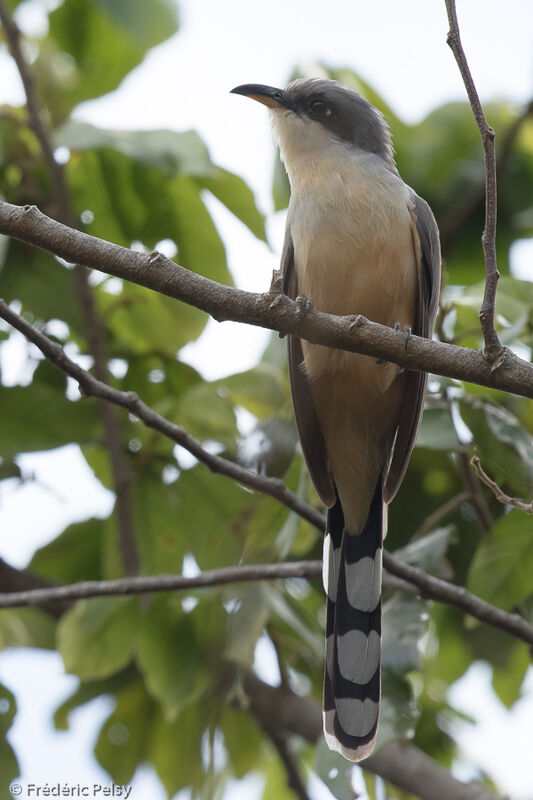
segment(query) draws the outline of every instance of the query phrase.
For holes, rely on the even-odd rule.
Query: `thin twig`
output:
[[[533,502],[526,503],[516,498],[510,496],[503,492],[499,485],[487,475],[481,466],[480,460],[476,455],[469,461],[475,470],[477,475],[484,484],[489,487],[498,501],[503,504],[509,505],[530,515],[533,515]]]
[[[452,50],[460,70],[477,126],[480,132],[483,146],[485,169],[485,226],[482,236],[486,278],[484,296],[479,314],[485,345],[485,356],[491,365],[496,365],[502,357],[503,348],[496,331],[494,319],[497,284],[500,276],[497,268],[496,247],[497,193],[495,143],[495,132],[488,124],[471,73],[461,41],[456,11],[455,0],[445,0],[450,28],[447,38],[447,42]]]
[[[0,1],[0,20],[5,30],[9,49],[18,69],[25,91],[30,126],[39,141],[44,159],[52,181],[53,193],[58,205],[58,219],[71,227],[76,227],[76,219],[71,204],[63,165],[57,162],[53,153],[51,132],[45,119],[36,84],[22,52],[20,31],[1,0]],[[115,506],[120,548],[124,570],[127,575],[138,574],[139,567],[130,493],[131,474],[120,438],[118,420],[115,410],[107,403],[99,402],[98,406],[105,433],[105,441],[109,455],[116,500]],[[78,264],[74,271],[76,293],[82,310],[85,331],[88,339],[89,351],[93,357],[95,373],[100,381],[107,382],[109,378],[105,328],[96,308],[92,291],[88,281],[88,270]]]
[[[295,578],[315,579],[321,575],[322,565],[320,561],[293,562],[234,566],[205,571],[195,576],[167,575],[132,577],[114,580],[88,581],[46,588],[0,594],[0,608],[8,608],[45,605],[95,597],[136,595],[156,592],[183,591],[243,582]],[[384,550],[383,563],[388,573],[417,587],[417,593],[426,598],[452,605],[483,622],[498,628],[533,646],[533,626],[518,614],[506,612],[486,602],[461,587],[430,575],[393,557],[390,553]],[[384,586],[397,586],[384,574]]]
[[[281,650],[281,645],[277,636],[272,630],[268,629],[267,632],[275,651],[280,677],[280,685],[287,688],[290,688],[290,680],[288,671]]]
[[[471,502],[471,492],[467,491],[463,491],[453,497],[427,517],[414,534],[412,538],[414,540],[421,538],[436,528],[438,524],[450,514],[466,502]]]
[[[322,531],[325,524],[324,516],[289,490],[281,480],[262,476],[225,459],[207,452],[188,432],[156,413],[133,392],[122,392],[98,380],[69,359],[63,349],[0,300],[0,316],[34,343],[48,359],[77,381],[85,394],[91,394],[126,408],[138,417],[148,426],[157,430],[183,446],[215,472],[224,475],[274,498]],[[383,557],[384,566],[390,574],[417,587],[425,597],[457,606],[478,619],[500,628],[533,645],[533,626],[514,614],[508,614],[478,598],[464,589],[428,575],[421,570],[403,563],[385,551]],[[53,594],[43,596],[49,600],[124,593],[158,591],[151,582],[152,578],[140,578],[138,584],[135,579],[106,582],[91,582],[46,590]],[[23,598],[19,597],[10,604],[31,604],[33,595]],[[235,576],[247,573],[224,572],[225,582],[232,582]],[[178,588],[185,579],[180,576],[169,576],[164,581],[172,579],[179,581],[173,588]],[[269,565],[269,567],[288,567],[292,565]],[[272,573],[267,571],[265,578],[272,577]],[[299,569],[303,565],[311,562],[299,562]],[[312,562],[315,570],[320,562]],[[236,580],[249,580],[245,577]]]
[[[290,750],[287,733],[279,730],[279,726],[265,723],[260,717],[255,716],[257,723],[268,737],[278,754],[286,772],[288,786],[299,800],[309,800],[308,793],[297,766],[296,760]]]
[[[54,195],[59,207],[59,215],[65,223],[73,227],[75,223],[71,208],[62,165],[55,160],[51,143],[50,131],[42,113],[36,85],[22,51],[20,30],[9,13],[4,3],[0,0],[0,21],[4,29],[9,50],[15,62],[24,87],[28,112],[29,124],[38,139],[52,182]]]
[[[491,512],[480,486],[473,476],[469,464],[468,455],[466,451],[462,451],[457,454],[458,465],[460,474],[466,490],[470,493],[470,502],[476,514],[479,529],[483,534],[487,534],[491,529],[493,524],[493,520]]]
[[[411,334],[407,350],[404,338],[398,336],[393,329],[368,320],[361,315],[342,317],[309,310],[302,320],[295,303],[283,294],[269,292],[261,294],[243,291],[221,284],[189,271],[157,252],[146,254],[133,251],[67,227],[44,215],[34,206],[22,207],[0,201],[0,232],[40,247],[72,263],[79,263],[154,290],[205,311],[218,321],[231,320],[299,336],[310,342],[368,355],[398,364],[409,370],[424,371],[495,388],[522,396],[533,397],[533,365],[506,350],[499,366],[490,365],[478,350],[446,344]]]
[[[86,581],[39,589],[0,594],[0,608],[7,608],[25,606],[39,606],[55,601],[68,601],[98,597],[136,595],[172,591],[190,591],[194,589],[245,582],[291,578],[317,578],[321,573],[321,561],[302,561],[296,562],[277,563],[218,568],[202,572],[192,578],[179,575],[137,576],[112,580]]]

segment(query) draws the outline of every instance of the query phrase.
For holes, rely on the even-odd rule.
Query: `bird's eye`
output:
[[[332,114],[331,108],[322,100],[316,100],[311,102],[309,108],[312,114],[316,116],[325,117],[330,117]]]

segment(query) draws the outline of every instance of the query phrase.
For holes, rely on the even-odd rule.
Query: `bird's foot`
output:
[[[405,345],[405,350],[407,350],[408,342],[411,337],[412,331],[410,324],[403,327],[402,332],[406,334]],[[394,331],[397,332],[401,329],[401,323],[398,321],[396,321],[393,327]],[[384,365],[390,363],[385,359],[377,359],[376,364],[380,365]],[[405,369],[400,365],[396,365],[396,370],[397,374],[401,374]]]
[[[311,300],[306,296],[302,294],[298,294],[295,300],[296,306],[297,325],[298,329],[305,316],[309,313],[313,311],[313,304]]]
[[[406,352],[407,350],[408,344],[412,334],[412,330],[410,325],[404,325],[402,332],[405,333],[405,344],[404,346]],[[396,370],[397,374],[402,374],[406,369],[400,365],[396,365]],[[400,328],[400,323],[396,321],[394,328],[395,331],[398,331]]]

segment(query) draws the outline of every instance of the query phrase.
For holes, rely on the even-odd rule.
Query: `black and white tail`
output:
[[[340,500],[329,510],[324,545],[324,585],[327,595],[326,654],[323,706],[324,734],[329,747],[338,751],[346,758],[355,761],[362,760],[370,754],[376,738],[380,700],[381,622],[381,595],[383,516],[382,483],[380,478],[361,534],[353,535],[346,530],[344,516]]]

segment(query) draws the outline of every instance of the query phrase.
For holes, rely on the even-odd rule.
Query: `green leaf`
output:
[[[202,763],[202,740],[211,712],[211,701],[205,697],[199,702],[185,707],[173,722],[168,722],[159,711],[154,720],[149,757],[170,798],[181,789],[188,787],[198,790],[205,778]]]
[[[95,598],[80,601],[61,618],[58,628],[58,649],[62,656],[66,671],[77,675],[83,679],[103,678],[117,672],[129,663],[134,649],[138,619],[138,598],[114,598]]]
[[[287,174],[284,166],[281,160],[279,150],[276,150],[276,154],[274,164],[274,168],[272,184],[272,193],[274,205],[274,209],[276,212],[284,209],[288,207],[290,196],[290,186]]]
[[[256,644],[269,618],[271,612],[265,588],[260,582],[250,586],[240,592],[240,603],[236,610],[229,616],[225,656],[229,660],[250,668],[253,664]]]
[[[73,273],[58,262],[50,253],[12,239],[9,243],[6,259],[0,269],[0,294],[8,303],[17,298],[22,304],[23,308],[37,319],[46,321],[55,318],[65,321],[71,328],[81,334],[82,329],[81,318],[74,292]]]
[[[461,447],[449,409],[445,408],[427,408],[424,412],[416,444],[417,447],[426,448],[432,450],[443,450],[449,452],[460,451]]]
[[[122,786],[130,782],[140,762],[144,761],[149,744],[154,714],[154,704],[145,690],[141,681],[129,682],[115,692],[116,707],[101,729],[95,748],[95,754],[100,765],[108,772],[115,784]]]
[[[266,778],[262,796],[262,800],[294,800],[294,794],[287,782],[287,774],[277,753],[264,762],[264,766],[263,773]]]
[[[53,650],[55,646],[55,620],[47,613],[39,609],[25,608],[17,609],[1,609],[0,614],[0,651],[13,646],[41,648]]]
[[[37,370],[32,383],[28,386],[4,387],[2,391],[2,413],[10,424],[2,426],[0,437],[0,447],[3,457],[7,458],[22,452],[30,452],[54,449],[72,442],[86,442],[98,437],[100,430],[100,425],[94,404],[83,400],[75,402],[66,399],[64,392],[46,382],[41,381]]]
[[[506,658],[506,663],[502,667],[498,664],[493,664],[492,685],[501,702],[510,709],[521,696],[520,690],[531,663],[531,656],[527,645],[523,642],[518,641],[514,641],[507,645],[505,654]]]
[[[234,404],[242,406],[255,416],[261,418],[269,417],[279,413],[288,400],[288,394],[286,384],[286,380],[282,371],[271,364],[260,364],[251,370],[231,375],[214,383],[220,391],[230,396]]]
[[[169,187],[171,200],[175,214],[175,230],[166,232],[174,239],[178,246],[178,259],[181,265],[212,280],[231,285],[232,281],[227,265],[224,247],[213,222],[201,198],[200,188],[194,179],[187,176],[180,176],[171,181]]]
[[[103,291],[98,293],[99,306],[115,339],[115,343],[139,357],[155,353],[163,357],[175,357],[177,353],[185,344],[199,336],[205,324],[205,320],[202,314],[172,299],[140,286],[129,283],[124,283],[120,294],[116,296],[110,295]]]
[[[427,616],[426,603],[418,598],[407,595],[401,592],[397,592],[384,604],[382,625],[383,639],[382,668],[403,675],[411,670],[418,670],[421,666],[419,647],[419,642],[427,629]]]
[[[131,160],[159,169],[172,176],[184,174],[207,178],[218,174],[218,169],[212,163],[206,146],[198,134],[194,131],[179,132],[170,130],[110,130],[96,127],[88,123],[77,120],[70,119],[54,132],[54,145],[68,147],[72,152],[107,149],[116,151]],[[222,174],[219,180],[224,186],[223,174],[240,181],[232,174],[220,170]]]
[[[419,715],[412,688],[408,681],[396,674],[384,672],[382,676],[382,695],[380,707],[380,714],[376,745],[376,751],[386,744],[401,739],[411,740],[415,733],[416,725]]]
[[[353,764],[346,760],[338,753],[329,749],[323,737],[320,737],[315,753],[315,768],[318,776],[337,800],[354,800],[357,796],[353,788],[351,777],[353,768]]]
[[[228,753],[233,773],[237,778],[241,778],[248,772],[257,767],[260,755],[262,737],[256,725],[248,713],[225,705],[221,710],[220,725],[224,738],[224,743]]]
[[[533,480],[533,438],[516,417],[504,407],[476,398],[467,398],[460,402],[461,415],[472,432],[477,451],[484,469],[499,485],[513,495],[529,497]]]
[[[489,533],[482,541],[476,553],[469,572],[468,585],[469,590],[497,606],[507,610],[533,594],[533,582],[531,578],[533,571],[533,539],[531,518],[518,510],[514,510],[497,520]]]
[[[210,676],[208,666],[202,658],[192,615],[182,611],[180,600],[176,597],[162,596],[155,597],[147,611],[141,618],[137,662],[142,673],[148,690],[161,706],[167,722],[173,721],[186,705],[194,701],[207,687]]]
[[[171,573],[176,574],[180,572],[184,554],[189,550],[186,536],[188,520],[187,515],[183,515],[181,494],[179,486],[182,478],[175,484],[168,486],[164,485],[159,476],[155,476],[146,471],[138,475],[131,487],[131,494],[138,549],[142,573],[150,575],[162,573]]]
[[[138,675],[131,664],[125,669],[106,678],[79,682],[77,687],[61,704],[55,711],[53,719],[54,727],[58,730],[68,730],[72,713],[98,697],[105,695],[111,696],[133,681],[138,679]]]
[[[198,180],[199,185],[208,190],[251,230],[256,237],[266,242],[265,223],[264,215],[260,213],[256,205],[254,195],[243,179],[221,168],[217,168],[215,173],[202,178]]]
[[[227,394],[214,383],[201,382],[182,394],[169,418],[184,426],[195,438],[202,440],[210,439],[223,443],[228,451],[235,450],[235,442],[237,438],[237,430],[234,406]]]
[[[46,105],[56,110],[55,117],[64,118],[73,106],[87,99],[100,96],[115,89],[128,72],[142,61],[148,49],[172,35],[177,29],[176,5],[168,0],[152,0],[149,7],[140,0],[95,0],[67,0],[49,15],[50,28],[46,43],[48,47],[42,49],[34,70],[40,79]],[[57,80],[54,88],[53,77]]]
[[[178,496],[179,508],[179,522],[183,538],[182,545],[195,556],[201,570],[214,568],[218,566],[236,564],[242,556],[250,523],[257,501],[257,497],[223,476],[214,475],[203,464],[183,472],[172,488]]]
[[[157,0],[151,2],[149,6],[139,0],[100,0],[96,1],[106,10],[114,21],[130,34],[133,39],[143,44],[146,48],[150,48],[166,39],[177,30],[177,8],[174,0]]]
[[[86,580],[102,580],[102,571],[101,554],[103,541],[107,528],[105,521],[94,518],[83,522],[70,525],[54,540],[36,551],[29,565],[29,569],[53,581],[61,583],[68,583]]]
[[[3,780],[7,783],[21,774],[15,753],[8,741],[7,734],[12,723],[16,712],[16,703],[14,695],[5,686],[0,683],[0,772]]]
[[[394,556],[408,564],[418,567],[431,574],[441,578],[451,579],[453,573],[445,557],[452,536],[455,531],[455,526],[449,525],[435,530],[421,538],[412,540],[407,546],[395,550]]]

